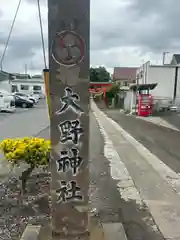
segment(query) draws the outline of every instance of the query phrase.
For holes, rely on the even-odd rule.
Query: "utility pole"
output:
[[[52,224],[53,236],[57,236],[58,238],[69,239],[70,235],[74,239],[89,239],[88,235],[88,202],[89,172],[88,164],[89,152],[89,94],[88,90],[89,82],[89,48],[90,0],[48,0],[49,46],[49,84],[50,106],[50,119],[51,141],[52,146],[51,155],[51,163],[52,181],[51,185],[52,207]]]
[[[165,60],[166,54],[170,53],[168,52],[163,52],[163,57],[162,64],[165,65]]]
[[[25,75],[27,78],[27,64],[25,64]]]

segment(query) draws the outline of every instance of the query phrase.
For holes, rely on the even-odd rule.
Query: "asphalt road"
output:
[[[153,116],[155,116],[156,118],[156,116],[161,118],[166,121],[173,126],[180,130],[180,110],[179,110],[176,112],[170,111],[166,112],[162,112],[154,113]]]
[[[164,115],[160,118],[162,118],[175,127],[180,130],[180,113],[176,113],[172,112],[172,113],[168,115]]]
[[[35,107],[28,109],[17,109],[16,112],[12,113],[0,113],[0,141],[6,138],[11,138],[28,136],[32,136],[36,135],[42,130],[49,125],[48,112],[46,108],[46,105],[44,100],[40,100],[42,101],[35,106]]]
[[[107,110],[103,109],[104,112],[111,118],[115,121],[129,133],[137,140],[142,144],[151,152],[154,154],[162,161],[177,173],[180,173],[180,152],[179,148],[180,138],[180,132],[150,123],[140,119],[138,119],[132,116],[129,116],[119,112],[119,110]]]

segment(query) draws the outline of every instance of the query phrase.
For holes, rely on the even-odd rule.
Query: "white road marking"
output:
[[[112,142],[109,138],[98,117],[98,116],[94,110],[93,113],[95,116],[100,128],[100,132],[101,132],[104,138],[104,156],[108,159],[110,163],[111,175],[113,179],[118,181],[117,183],[117,187],[119,191],[121,196],[125,201],[129,201],[134,200],[138,204],[141,206],[144,206],[144,204],[137,189],[136,188],[133,181],[126,168],[124,164],[121,160],[120,157],[114,147]]]

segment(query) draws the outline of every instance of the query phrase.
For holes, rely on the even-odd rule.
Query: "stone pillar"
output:
[[[68,236],[78,236],[88,233],[88,202],[89,170],[88,166],[89,148],[89,93],[88,91],[89,79],[89,13],[90,5],[89,0],[48,0],[49,43],[49,67],[50,73],[49,77],[50,107],[50,122],[52,149],[51,154],[51,162],[52,182],[51,186],[52,202],[52,225],[53,233],[57,235]]]

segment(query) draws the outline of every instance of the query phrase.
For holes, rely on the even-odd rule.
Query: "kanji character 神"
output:
[[[72,169],[73,175],[76,175],[78,171],[78,170],[81,165],[83,161],[83,160],[79,155],[79,150],[75,148],[73,148],[68,151],[68,150],[61,151],[60,154],[60,158],[61,159],[57,160],[58,170],[58,172],[62,171],[65,172],[70,168]]]

